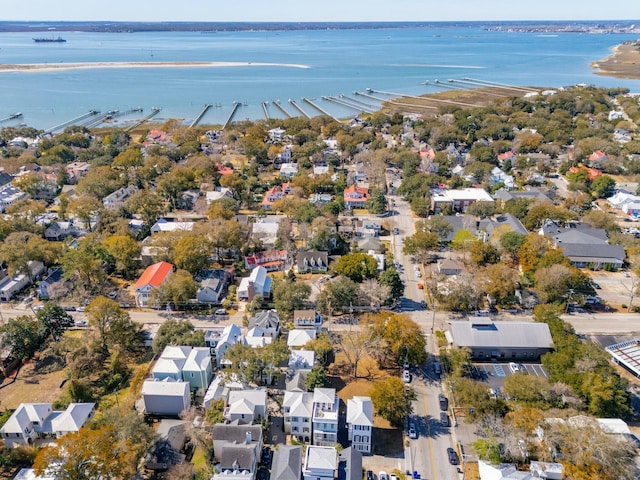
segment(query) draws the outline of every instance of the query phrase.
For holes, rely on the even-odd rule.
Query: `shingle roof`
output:
[[[371,398],[363,396],[356,396],[347,401],[347,423],[368,426],[373,426],[373,410]]]
[[[302,459],[302,447],[300,446],[280,445],[274,455],[271,470],[271,477],[275,480],[299,480],[301,471]]]

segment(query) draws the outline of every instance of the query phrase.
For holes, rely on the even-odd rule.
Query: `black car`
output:
[[[371,470],[367,470],[366,475],[367,480],[375,480],[375,478],[374,474]]]
[[[448,401],[447,397],[443,394],[442,393],[438,396],[440,408],[443,411],[447,411],[448,409]]]
[[[440,415],[440,422],[443,427],[450,427],[450,421],[449,417],[446,412],[441,412]]]
[[[451,465],[458,465],[459,463],[459,459],[457,454],[453,448],[447,448],[447,453],[449,461]]]

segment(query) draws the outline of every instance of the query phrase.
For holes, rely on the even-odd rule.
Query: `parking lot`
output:
[[[501,388],[506,377],[514,374],[509,366],[509,362],[501,363],[477,363],[473,364],[473,369],[472,374],[475,379],[486,382],[492,389]],[[518,363],[524,373],[537,376],[548,377],[548,373],[544,369],[540,363]]]

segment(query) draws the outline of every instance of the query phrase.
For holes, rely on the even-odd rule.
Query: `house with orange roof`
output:
[[[280,199],[286,196],[290,193],[292,187],[290,183],[286,182],[281,185],[277,185],[271,188],[265,192],[261,205],[265,210],[271,210],[275,202]]]
[[[152,290],[160,287],[172,275],[174,265],[163,261],[149,266],[143,273],[135,284],[130,288],[133,290],[137,307],[148,307],[150,295]]]
[[[364,187],[359,187],[354,184],[349,187],[345,189],[343,194],[344,198],[345,207],[347,210],[364,208],[366,203],[370,197],[369,189]]]
[[[587,167],[583,165],[581,165],[577,167],[573,166],[569,168],[568,173],[578,173],[582,171],[583,171],[587,172],[589,180],[593,180],[597,177],[602,175],[602,172],[596,169]]]
[[[591,163],[591,165],[598,166],[596,165],[607,160],[607,154],[599,150],[595,150],[588,158]]]
[[[217,173],[223,176],[226,175],[230,175],[234,173],[234,169],[230,167],[225,165],[219,164],[217,167]]]

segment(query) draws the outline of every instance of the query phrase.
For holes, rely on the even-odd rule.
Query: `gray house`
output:
[[[326,272],[328,269],[328,252],[316,251],[308,251],[304,252],[299,252],[296,256],[296,265],[298,273],[315,273]]]
[[[188,409],[191,405],[190,387],[188,382],[176,381],[167,378],[162,381],[148,380],[143,383],[142,390],[142,395],[144,407],[144,412],[151,415],[172,416],[177,416],[184,410]]]
[[[300,480],[302,463],[302,446],[280,445],[274,455],[271,470],[271,477],[278,480]]]
[[[449,330],[446,334],[449,343],[455,346],[468,348],[471,352],[472,358],[480,360],[498,359],[509,360],[537,360],[544,354],[553,350],[553,343],[548,324],[536,322],[523,322],[501,321],[495,322],[488,318],[480,317],[472,317],[467,321],[451,321]]]
[[[214,480],[225,480],[229,479],[240,480],[255,480],[262,449],[262,427],[258,425],[246,425],[216,424],[213,428],[213,439],[214,455],[218,462],[215,466],[216,473],[212,476]]]

